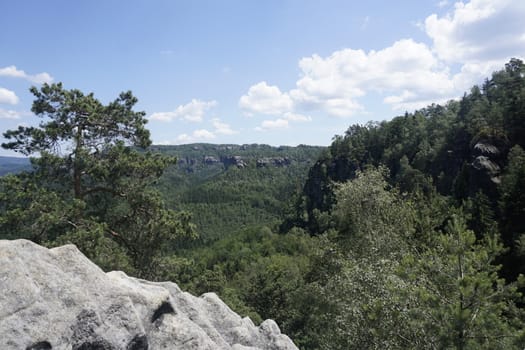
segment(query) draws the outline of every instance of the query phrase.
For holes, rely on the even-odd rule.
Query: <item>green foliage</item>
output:
[[[57,193],[41,185],[39,181],[35,181],[35,176],[31,173],[23,173],[17,176],[8,175],[1,178],[0,185],[0,223],[3,238],[23,238],[30,239],[38,243],[55,239],[57,235],[70,225],[68,218],[75,216],[77,212],[83,208],[84,204],[71,198],[63,198]]]
[[[508,156],[508,166],[504,174],[501,185],[501,199],[500,206],[506,223],[505,228],[509,235],[506,240],[516,240],[521,234],[525,233],[525,195],[523,190],[525,187],[525,151],[519,145],[515,145],[511,150]]]
[[[292,334],[304,331],[305,319],[312,316],[298,300],[305,300],[302,292],[307,273],[310,269],[310,256],[317,244],[317,239],[311,237],[299,229],[284,235],[274,233],[267,227],[253,227],[229,235],[207,246],[203,246],[178,253],[185,261],[179,261],[179,268],[171,270],[165,277],[179,282],[183,288],[197,294],[214,291],[237,312],[244,316],[249,316],[257,323],[267,318],[275,318],[283,331]]]
[[[165,200],[170,207],[189,211],[193,213],[193,220],[199,232],[200,240],[191,245],[207,243],[253,226],[266,225],[277,225],[287,214],[289,199],[297,194],[303,185],[309,168],[323,148],[319,147],[302,145],[295,147],[282,146],[278,147],[257,144],[249,145],[231,145],[193,144],[176,146],[155,146],[154,149],[162,154],[174,155],[180,160],[177,165],[168,168],[158,184]],[[232,163],[233,157],[241,157],[243,164],[241,168]]]
[[[508,165],[503,175],[500,188],[501,198],[499,204],[500,211],[502,216],[501,224],[502,230],[502,237],[505,244],[512,248],[506,258],[506,267],[505,269],[507,276],[514,279],[520,273],[525,273],[525,256],[521,250],[523,240],[525,235],[525,153],[521,146],[517,145],[510,150],[508,157]]]
[[[13,141],[3,146],[27,154],[38,151],[41,157],[32,160],[34,171],[0,178],[0,231],[3,238],[25,237],[50,246],[73,242],[104,269],[118,268],[143,277],[177,281],[183,288],[197,294],[214,291],[237,312],[258,322],[272,317],[301,349],[522,349],[525,345],[525,319],[522,295],[525,260],[525,151],[525,78],[525,65],[515,58],[481,86],[476,86],[460,100],[427,107],[384,122],[350,126],[344,135],[335,137],[330,147],[273,147],[265,145],[209,145],[155,146],[145,150],[150,143],[142,112],[133,112],[134,97],[128,92],[106,106],[76,90],[66,91],[59,85],[44,85],[41,91],[31,89],[37,98],[32,110],[45,119],[39,128],[19,128],[4,135]],[[191,241],[193,229],[189,214],[166,208],[191,210],[202,239]]]
[[[498,202],[497,177],[489,179],[483,172],[472,168],[473,159],[481,155],[487,157],[495,167],[503,168],[506,164],[506,156],[510,148],[515,145],[525,146],[525,124],[523,117],[525,110],[525,66],[522,61],[513,58],[503,70],[495,73],[481,88],[476,86],[460,102],[451,101],[443,106],[433,105],[387,122],[351,126],[343,136],[336,136],[328,150],[313,167],[305,184],[303,203],[299,204],[307,210],[307,216],[300,212],[296,214],[296,223],[318,233],[318,226],[313,213],[316,208],[322,212],[329,211],[334,203],[334,194],[330,183],[346,181],[355,177],[356,171],[381,164],[387,166],[390,172],[389,182],[400,187],[402,191],[432,191],[433,184],[441,194],[454,195],[459,201],[473,196],[480,191],[488,196],[493,207]]]
[[[395,189],[390,189],[385,180],[387,173],[385,167],[357,173],[356,179],[338,185],[335,190],[337,203],[332,213],[336,219],[336,227],[338,234],[330,238],[337,243],[338,254],[324,254],[325,264],[334,266],[334,259],[339,261],[334,271],[326,271],[327,275],[318,281],[314,280],[311,285],[317,289],[322,306],[319,317],[326,329],[318,335],[318,347],[325,349],[378,349],[403,347],[406,343],[403,338],[417,338],[418,328],[405,327],[408,316],[403,309],[405,300],[400,299],[398,290],[405,288],[405,283],[396,276],[396,270],[402,257],[408,252],[409,247],[408,242],[414,231],[414,219],[413,210],[409,203],[404,201]]]
[[[404,236],[412,233],[412,214],[410,210],[395,191],[388,191],[389,187],[385,179],[388,173],[387,168],[371,169],[365,172],[358,172],[354,180],[337,185],[335,190],[336,204],[333,211],[333,215],[336,219],[340,240],[341,247],[351,249],[357,254],[370,257],[370,254],[381,254],[391,250],[392,246],[400,244]]]
[[[86,221],[82,226],[78,226],[73,230],[69,230],[52,241],[42,242],[46,245],[52,247],[73,243],[82,250],[85,255],[91,258],[94,263],[104,270],[109,271],[117,269],[124,270],[133,275],[140,273],[135,267],[136,266],[131,259],[125,249],[107,235],[107,229],[106,225],[91,221]]]
[[[295,202],[281,227],[282,235],[277,235],[267,228],[239,231],[207,245],[179,252],[185,259],[175,271],[190,291],[201,292],[212,289],[234,305],[236,310],[255,319],[273,317],[302,349],[520,349],[525,345],[523,303],[519,289],[522,278],[517,269],[511,279],[506,275],[508,266],[520,266],[525,239],[521,228],[523,163],[523,135],[513,131],[521,126],[525,111],[523,102],[523,62],[513,59],[504,71],[498,72],[481,87],[475,87],[459,101],[451,101],[444,106],[436,105],[385,122],[351,126],[344,136],[337,136],[309,171],[302,194],[293,198]],[[242,196],[242,191],[222,190],[232,183],[250,193],[268,190],[269,186],[257,187],[263,179],[236,182],[244,170],[234,168],[216,177],[221,185],[215,188],[204,180],[185,196],[205,207],[209,202],[218,207],[235,198],[250,198],[250,203],[260,203],[271,212],[282,199],[256,201],[262,197]],[[489,164],[494,171],[488,174],[479,164]],[[505,256],[503,243],[510,247],[510,257]],[[266,171],[265,177],[276,176]]]
[[[425,347],[432,348],[479,349],[520,349],[523,344],[523,316],[514,303],[522,298],[515,285],[506,285],[504,280],[498,276],[499,266],[495,264],[495,260],[503,252],[503,247],[496,236],[487,236],[482,240],[477,241],[473,231],[468,230],[464,219],[454,214],[448,224],[445,232],[435,235],[432,240],[423,245],[419,245],[413,253],[405,256],[399,268],[400,275],[411,283],[401,293],[408,295],[412,293],[415,297],[410,298],[412,302],[407,305],[410,326],[422,327],[427,343]]]
[[[332,213],[336,219],[336,233],[327,236],[328,241],[312,260],[310,276],[300,294],[306,296],[314,294],[317,299],[314,304],[309,300],[309,310],[316,315],[309,319],[306,328],[310,330],[308,337],[298,336],[305,348],[342,349],[430,349],[441,348],[464,349],[520,349],[524,343],[524,314],[516,305],[522,301],[515,284],[508,284],[497,275],[500,268],[495,262],[504,249],[495,234],[487,234],[478,241],[473,231],[468,230],[461,210],[448,208],[446,201],[428,200],[424,196],[405,198],[386,184],[384,169],[371,169],[358,173],[355,179],[337,186],[335,190],[337,202]],[[429,222],[425,215],[418,214],[433,209],[436,222]],[[448,223],[441,232],[438,223],[444,220]]]
[[[35,86],[30,89],[31,93],[37,98],[33,101],[32,112],[44,119],[50,119],[42,122],[39,127],[27,127],[21,126],[16,130],[10,130],[4,133],[4,137],[15,140],[2,145],[5,148],[14,150],[26,155],[31,155],[41,151],[48,152],[58,151],[64,142],[73,142],[74,151],[70,153],[79,156],[81,152],[97,150],[101,151],[104,146],[124,140],[143,148],[150,145],[149,132],[145,127],[146,121],[144,112],[134,112],[132,108],[138,100],[129,91],[121,94],[116,100],[105,106],[95,99],[93,94],[84,95],[80,90],[65,90],[60,82],[57,84],[44,84],[39,91]]]
[[[174,158],[137,150],[129,146],[143,148],[150,145],[149,132],[145,127],[145,113],[132,111],[137,99],[129,92],[123,93],[113,102],[103,106],[92,94],[86,95],[77,90],[64,90],[61,84],[44,85],[41,89],[31,88],[36,99],[31,110],[43,120],[38,127],[23,127],[5,132],[4,136],[11,141],[1,146],[28,155],[41,155],[32,159],[33,171],[1,178],[2,195],[6,200],[0,206],[0,227],[3,237],[16,238],[22,237],[51,245],[73,242],[89,257],[105,268],[120,268],[143,277],[155,278],[155,262],[168,250],[172,250],[178,237],[193,234],[188,214],[174,212],[166,209],[160,195],[152,187],[167,167],[175,162]]]

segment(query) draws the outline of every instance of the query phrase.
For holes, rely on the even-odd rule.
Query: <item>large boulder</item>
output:
[[[26,240],[5,241],[0,239],[0,350],[17,349],[111,350],[116,349],[136,350],[177,349],[253,349],[297,349],[290,339],[282,334],[274,321],[268,320],[256,327],[249,318],[242,318],[235,313],[214,294],[209,292],[198,298],[180,290],[176,284],[169,282],[154,283],[130,277],[122,272],[105,273],[84,256],[73,244],[52,249],[48,249]]]

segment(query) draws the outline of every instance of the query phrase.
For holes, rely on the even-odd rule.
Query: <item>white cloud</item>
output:
[[[232,129],[229,124],[223,123],[220,119],[216,118],[215,118],[213,120],[212,118],[212,123],[215,129],[214,132],[216,134],[226,135],[230,135],[237,134],[238,132]]]
[[[31,115],[31,113],[27,112],[20,112],[12,110],[7,110],[0,108],[0,119],[20,119],[21,117]]]
[[[192,122],[202,122],[205,112],[212,108],[217,104],[215,100],[209,101],[203,101],[196,99],[192,99],[190,102],[184,105],[179,105],[174,111],[168,112],[157,112],[152,114],[148,119],[153,120],[168,122],[177,119],[181,119]]]
[[[336,51],[325,57],[314,54],[299,61],[300,75],[295,88],[289,91],[282,91],[276,86],[269,86],[264,81],[253,86],[239,101],[239,106],[248,114],[260,113],[278,116],[281,122],[267,120],[265,125],[258,128],[264,130],[295,120],[285,116],[290,113],[317,111],[338,117],[351,117],[358,113],[367,113],[363,97],[379,96],[381,102],[396,110],[411,110],[459,97],[473,85],[480,83],[494,71],[500,69],[512,57],[524,59],[525,53],[525,26],[522,21],[525,16],[525,1],[509,0],[473,0],[466,2],[456,2],[447,15],[430,15],[419,26],[430,38],[431,46],[410,38],[398,40],[388,47],[370,51],[348,48]],[[444,0],[435,4],[441,7],[449,6],[449,2]]]
[[[512,0],[472,0],[467,3],[459,2],[455,3],[453,12],[441,17],[435,14],[427,17],[425,21],[425,29],[427,34],[433,41],[434,49],[439,58],[449,62],[461,63],[470,62],[498,61],[500,65],[512,57],[522,57],[525,52],[525,26],[522,21],[525,16],[525,2]]]
[[[272,120],[263,120],[260,126],[255,128],[256,131],[263,131],[281,129],[285,129],[289,127],[289,123],[287,119],[280,119]]]
[[[311,116],[307,116],[297,113],[287,112],[282,115],[282,117],[274,120],[263,120],[260,125],[253,129],[259,131],[265,131],[286,129],[290,127],[290,122],[308,122],[312,120]]]
[[[262,114],[278,116],[277,120],[264,120],[256,130],[261,131],[280,129],[289,127],[289,122],[304,122],[311,121],[312,117],[295,112],[295,105],[293,99],[290,94],[295,92],[284,93],[276,86],[270,86],[264,81],[250,87],[246,95],[242,96],[239,101],[239,105],[246,115]]]
[[[46,72],[40,73],[34,75],[30,75],[26,73],[22,70],[18,70],[16,66],[12,65],[0,69],[0,76],[4,76],[16,78],[21,78],[37,84],[50,83],[53,81],[53,77]]]
[[[149,116],[149,119],[152,120],[162,121],[167,122],[172,120],[176,118],[176,116],[177,116],[175,112],[156,112]]]
[[[176,140],[177,142],[175,143],[188,143],[200,141],[210,140],[215,138],[215,134],[207,130],[203,129],[198,129],[200,130],[196,130],[190,135],[186,134],[182,134],[178,136]]]
[[[302,71],[302,77],[296,82],[297,88],[291,91],[290,95],[296,104],[306,109],[319,109],[333,116],[342,117],[348,117],[365,109],[358,100],[371,91],[383,94],[393,94],[399,91],[404,91],[401,95],[384,98],[385,103],[400,106],[405,103],[418,104],[427,100],[428,95],[433,95],[437,97],[452,96],[455,91],[454,83],[451,79],[448,69],[442,65],[425,44],[417,43],[411,39],[404,39],[396,42],[391,46],[378,51],[373,50],[367,53],[362,50],[346,49],[336,51],[326,58],[315,55],[303,59],[298,63]]]
[[[296,122],[307,122],[312,121],[312,118],[310,116],[306,116],[301,114],[289,112],[285,113],[284,114],[284,118],[289,121]]]
[[[8,104],[15,105],[19,102],[19,98],[18,97],[13,91],[0,87],[0,103],[4,104]]]
[[[459,72],[453,76],[454,85],[457,86],[459,92],[468,91],[472,85],[481,83],[481,79],[489,77],[495,71],[502,69],[504,64],[508,60],[506,59],[500,62],[496,61],[476,62],[467,62],[463,64]]]
[[[264,80],[250,87],[246,95],[242,96],[239,101],[239,107],[243,110],[246,115],[260,114],[275,115],[279,115],[291,111],[293,107],[293,102],[289,95],[281,92],[277,86],[270,86]]]
[[[200,129],[193,132],[193,137],[194,137],[198,139],[211,139],[215,138],[215,135],[211,132],[207,130],[203,129]]]

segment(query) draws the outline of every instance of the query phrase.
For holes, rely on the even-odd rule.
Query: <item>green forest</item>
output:
[[[260,144],[234,145],[193,144],[174,146],[153,146],[152,151],[177,158],[177,164],[166,169],[157,186],[164,195],[164,199],[170,208],[192,212],[192,220],[198,229],[198,239],[187,242],[191,245],[210,242],[249,227],[262,225],[278,226],[284,218],[283,213],[289,209],[289,198],[301,190],[309,170],[317,160],[324,147],[300,145],[296,147],[283,146],[275,147]]]
[[[343,135],[334,136],[329,147],[197,144],[178,146],[152,146],[144,112],[134,111],[138,99],[127,91],[106,105],[79,90],[67,90],[59,83],[30,89],[35,98],[31,111],[41,119],[39,126],[24,126],[5,132],[3,148],[31,157],[31,166],[0,176],[0,239],[26,238],[49,247],[72,243],[104,270],[120,270],[143,279],[173,281],[192,293],[216,292],[233,310],[257,323],[272,317],[300,349],[524,349],[525,343],[525,147],[525,63],[514,59],[457,100],[431,106],[384,121],[350,126]]]

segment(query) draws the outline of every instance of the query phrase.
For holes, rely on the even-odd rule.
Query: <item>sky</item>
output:
[[[46,83],[62,82],[65,88],[91,92],[105,104],[113,100],[123,91],[131,90],[139,101],[135,109],[145,111],[154,144],[219,143],[261,143],[273,145],[329,145],[334,135],[341,135],[352,124],[386,120],[428,105],[459,98],[475,84],[479,84],[513,57],[523,59],[525,54],[525,0],[473,0],[461,2],[442,0],[357,1],[349,0],[98,0],[0,0],[0,131],[38,124],[41,120],[31,113],[32,95],[28,88]],[[1,149],[0,155],[14,155]]]

